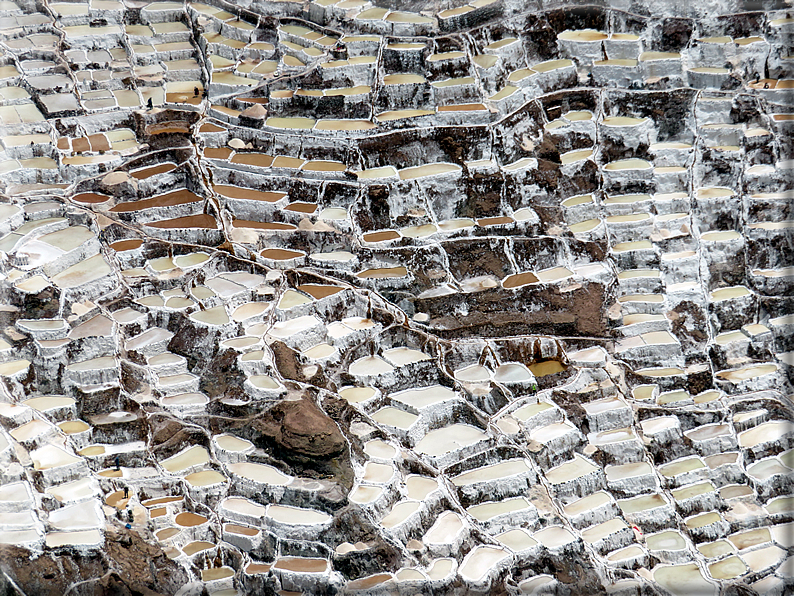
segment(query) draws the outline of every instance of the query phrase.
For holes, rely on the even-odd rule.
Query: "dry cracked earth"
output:
[[[794,591],[794,477],[792,200],[794,196],[794,11],[789,0],[616,0],[596,5],[550,0],[403,0],[256,0],[191,2],[2,0],[0,15],[0,594],[11,596],[459,595],[782,596]]]

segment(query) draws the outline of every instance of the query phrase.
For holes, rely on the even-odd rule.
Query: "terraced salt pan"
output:
[[[64,270],[51,278],[54,284],[63,289],[75,288],[110,275],[112,271],[110,267],[101,254],[97,254],[82,261]]]
[[[322,512],[309,509],[271,504],[267,509],[267,516],[277,522],[289,525],[321,525],[328,524],[333,518],[327,514]]]
[[[351,502],[361,505],[366,505],[377,501],[384,492],[384,488],[379,486],[359,485],[350,492],[349,497]]]
[[[104,528],[105,522],[105,518],[100,508],[99,502],[95,498],[72,505],[65,506],[50,513],[49,521],[55,529],[66,531],[85,530],[92,528]]]
[[[605,468],[605,473],[608,481],[618,481],[625,480],[629,478],[637,478],[653,474],[653,468],[645,461],[627,464],[607,466]]]
[[[406,268],[402,266],[395,267],[385,267],[368,269],[359,273],[357,276],[361,279],[389,279],[402,278],[407,276],[408,272]]]
[[[370,376],[386,374],[392,372],[395,368],[384,360],[376,356],[367,356],[354,361],[349,368],[350,375],[361,376]]]
[[[29,483],[25,481],[10,483],[0,487],[0,510],[5,511],[11,510],[15,511],[27,509],[33,504],[33,494]]]
[[[620,518],[614,518],[610,520],[586,529],[581,532],[583,540],[590,544],[598,543],[609,537],[614,536],[628,529],[628,526]]]
[[[684,565],[666,566],[658,566],[652,571],[653,579],[674,596],[688,596],[692,594],[701,594],[705,596],[717,594],[719,590],[717,585],[706,580],[698,566],[694,564],[682,564]]]
[[[727,381],[738,382],[746,381],[774,373],[779,369],[778,365],[771,363],[761,363],[748,365],[738,369],[717,372],[716,376]]]
[[[467,512],[473,517],[479,521],[484,523],[498,517],[521,512],[534,512],[534,507],[528,500],[523,497],[516,497],[499,501],[482,503],[468,507]]]
[[[493,379],[497,382],[508,384],[523,383],[533,381],[534,377],[526,366],[521,363],[515,362],[507,362],[500,365],[494,372]]]
[[[226,309],[221,305],[202,311],[200,311],[189,314],[189,317],[193,320],[207,325],[218,326],[222,326],[228,324],[230,321]]]
[[[406,431],[411,428],[418,419],[419,416],[391,406],[386,406],[372,414],[372,419],[382,424]]]
[[[26,371],[30,365],[30,360],[12,360],[10,361],[0,363],[0,376],[7,377],[12,377]]]
[[[439,488],[439,484],[437,480],[429,477],[412,474],[407,477],[405,482],[408,498],[420,501],[424,501],[428,496]]]
[[[250,518],[263,518],[267,511],[267,507],[258,504],[248,499],[237,497],[228,497],[221,502],[221,507],[226,510],[246,516]]]
[[[364,452],[371,457],[387,460],[393,459],[397,455],[397,451],[394,447],[379,439],[373,439],[364,444]]]
[[[179,453],[160,462],[160,465],[167,471],[173,473],[178,473],[182,471],[190,469],[191,467],[203,465],[209,462],[209,454],[205,448],[198,445],[187,448]]]
[[[377,394],[377,390],[371,387],[348,387],[340,390],[339,392],[340,396],[350,403],[355,404],[367,401]]]
[[[246,479],[259,483],[277,486],[285,486],[292,481],[292,477],[286,475],[275,468],[269,465],[250,462],[240,462],[227,465],[227,468],[231,473]]]
[[[378,484],[383,484],[388,482],[394,476],[395,470],[393,466],[384,464],[380,464],[373,462],[368,462],[364,467],[363,474],[361,478],[362,482]]]
[[[584,477],[600,469],[592,463],[575,453],[573,460],[563,463],[545,472],[545,475],[548,481],[553,484],[564,484]]]
[[[390,399],[398,401],[418,410],[420,410],[436,404],[456,398],[456,393],[450,389],[439,385],[434,385],[428,387],[409,389],[389,395]]]
[[[590,158],[594,155],[594,149],[584,149],[582,150],[576,150],[561,154],[560,156],[561,164],[563,165],[567,165],[586,160]]]
[[[67,546],[100,546],[103,542],[103,535],[101,531],[94,529],[89,530],[57,532],[50,532],[46,535],[45,542],[47,547],[51,548],[55,548]]]
[[[458,514],[452,511],[444,511],[437,519],[421,540],[426,544],[448,544],[452,543],[465,527],[464,521]]]
[[[673,551],[684,550],[687,546],[686,542],[680,532],[676,531],[665,531],[657,534],[647,536],[646,541],[649,550],[654,551]]]
[[[10,431],[9,434],[16,440],[22,443],[38,438],[45,434],[54,430],[51,424],[49,424],[41,420],[35,419]]]
[[[403,501],[396,504],[388,514],[381,520],[380,524],[387,529],[393,529],[402,524],[418,511],[421,506],[421,503],[417,501]]]
[[[543,361],[534,362],[528,366],[531,373],[537,378],[541,378],[563,372],[567,369],[566,365],[558,360],[547,360]]]
[[[23,401],[23,404],[41,412],[49,412],[55,410],[62,410],[74,408],[76,402],[72,397],[60,396],[50,395],[52,396],[43,396],[31,398]]]
[[[456,476],[451,479],[452,483],[456,486],[466,486],[479,483],[490,482],[526,473],[531,470],[524,459],[514,459],[505,461],[474,469]]]
[[[275,323],[268,331],[268,335],[278,339],[284,339],[305,333],[310,329],[322,326],[322,321],[313,315],[307,315]]]
[[[48,444],[30,453],[30,456],[33,462],[34,469],[39,470],[47,470],[80,462],[81,458],[77,457],[54,445]]]
[[[478,545],[465,558],[459,570],[461,577],[465,580],[473,582],[480,582],[495,568],[510,558],[509,552],[504,549],[490,546]]]
[[[770,458],[759,461],[752,465],[747,467],[747,474],[752,478],[761,482],[767,481],[776,476],[785,477],[791,473],[791,468],[784,465],[778,460],[774,458]]]
[[[453,424],[453,425],[428,432],[419,442],[415,447],[418,453],[435,457],[445,455],[451,452],[462,448],[471,446],[482,441],[488,440],[489,436],[481,430],[475,427],[464,424]]]
[[[558,549],[566,546],[578,540],[575,535],[565,528],[561,526],[549,526],[544,529],[539,531],[534,534],[534,538],[543,544],[547,549]]]
[[[398,367],[423,361],[430,360],[430,356],[418,350],[412,349],[405,347],[396,347],[384,351],[383,354],[384,358],[392,364]]]
[[[213,470],[202,470],[185,476],[185,480],[190,486],[197,487],[205,487],[225,483],[228,479],[222,474]]]
[[[477,365],[470,365],[470,366],[459,369],[455,371],[455,378],[460,381],[476,383],[479,382],[485,382],[491,379],[491,372],[483,366]]]
[[[570,434],[578,434],[578,430],[575,425],[568,421],[543,426],[530,433],[530,438],[534,441],[544,444],[551,443]]]

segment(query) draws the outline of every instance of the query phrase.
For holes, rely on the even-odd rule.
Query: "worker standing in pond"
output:
[[[331,50],[331,54],[334,59],[339,60],[344,60],[348,59],[348,52],[345,44],[340,40],[335,45]]]

